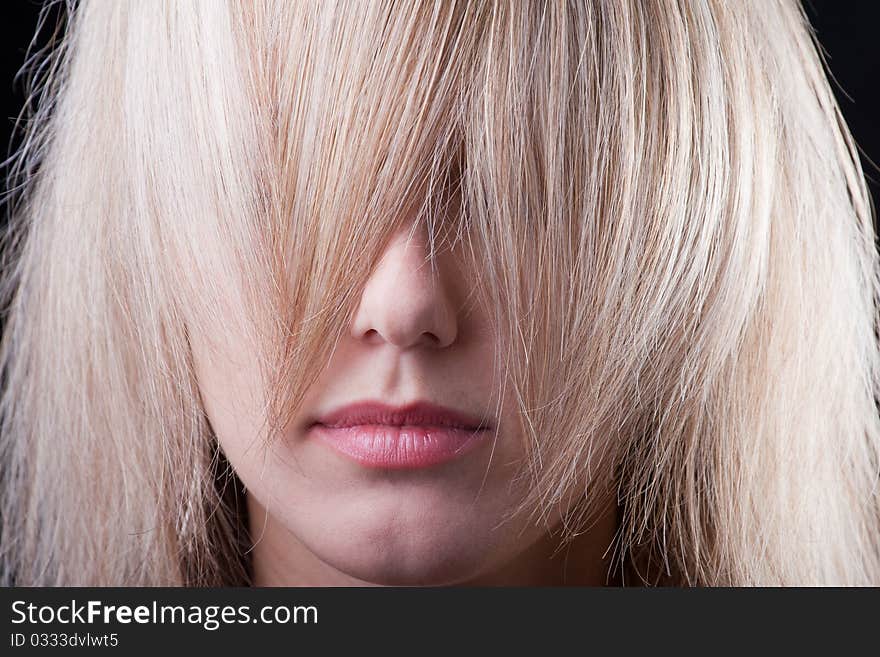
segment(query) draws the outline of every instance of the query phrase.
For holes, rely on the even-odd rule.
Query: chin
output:
[[[479,516],[472,508],[437,505],[403,504],[399,503],[382,508],[371,505],[357,505],[345,514],[336,513],[336,522],[328,523],[314,541],[306,541],[314,554],[336,570],[365,583],[388,586],[428,586],[461,584],[480,576],[497,558],[501,528],[491,531],[499,519]]]
[[[473,545],[458,550],[445,546],[424,549],[407,547],[403,549],[397,544],[385,545],[377,543],[367,550],[358,550],[350,544],[334,546],[328,545],[317,551],[317,556],[338,571],[364,583],[381,586],[439,586],[460,584],[475,578],[482,572],[483,562],[480,555],[473,552]]]
[[[370,585],[381,586],[419,587],[430,586],[448,586],[461,584],[478,576],[480,571],[473,564],[458,558],[443,559],[443,555],[425,555],[425,560],[415,564],[396,564],[384,559],[369,560],[356,556],[337,563],[328,560],[333,567],[352,578]]]

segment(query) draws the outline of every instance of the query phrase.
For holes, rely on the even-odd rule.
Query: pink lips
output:
[[[310,430],[340,453],[367,467],[395,469],[412,469],[428,467],[452,460],[466,453],[488,434],[489,426],[480,420],[441,406],[419,402],[400,407],[394,407],[376,402],[364,402],[345,406],[321,417],[310,426]]]

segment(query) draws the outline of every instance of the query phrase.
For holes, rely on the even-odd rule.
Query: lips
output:
[[[376,402],[362,402],[345,406],[320,417],[310,425],[309,431],[338,452],[366,467],[393,469],[410,469],[430,467],[459,458],[476,446],[487,436],[491,428],[487,422],[456,410],[420,401],[399,408]]]

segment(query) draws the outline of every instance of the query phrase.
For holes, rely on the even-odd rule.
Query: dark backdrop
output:
[[[880,208],[880,172],[869,160],[880,164],[880,94],[877,87],[880,82],[880,47],[878,43],[877,20],[880,16],[880,3],[876,0],[804,0],[805,7],[828,58],[828,63],[835,81],[833,85],[844,114],[863,153],[863,162],[876,208]],[[1,108],[0,155],[9,153],[13,121],[24,101],[21,80],[14,79],[23,62],[26,49],[34,33],[42,3],[35,0],[4,0],[0,5],[0,96]],[[54,21],[50,20],[37,41],[44,42],[54,27]],[[729,0],[733,2],[764,2],[768,0]],[[141,0],[110,0],[120,2]]]

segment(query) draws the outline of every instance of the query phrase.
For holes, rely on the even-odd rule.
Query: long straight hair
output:
[[[36,107],[10,177],[13,193],[4,244],[3,295],[0,578],[18,585],[207,585],[248,583],[247,529],[238,489],[203,410],[189,349],[189,335],[221,336],[233,325],[259,348],[269,426],[281,426],[296,410],[345,325],[361,288],[389,236],[414,217],[427,227],[432,248],[449,239],[461,245],[498,336],[499,386],[512,390],[527,452],[522,474],[531,491],[520,507],[539,522],[575,495],[563,529],[570,538],[590,524],[599,489],[614,490],[621,514],[615,547],[645,581],[703,585],[880,584],[880,541],[877,301],[878,269],[870,204],[856,150],[833,97],[807,21],[795,0],[757,2],[612,0],[493,2],[83,2],[69,4],[65,35],[33,64]]]

